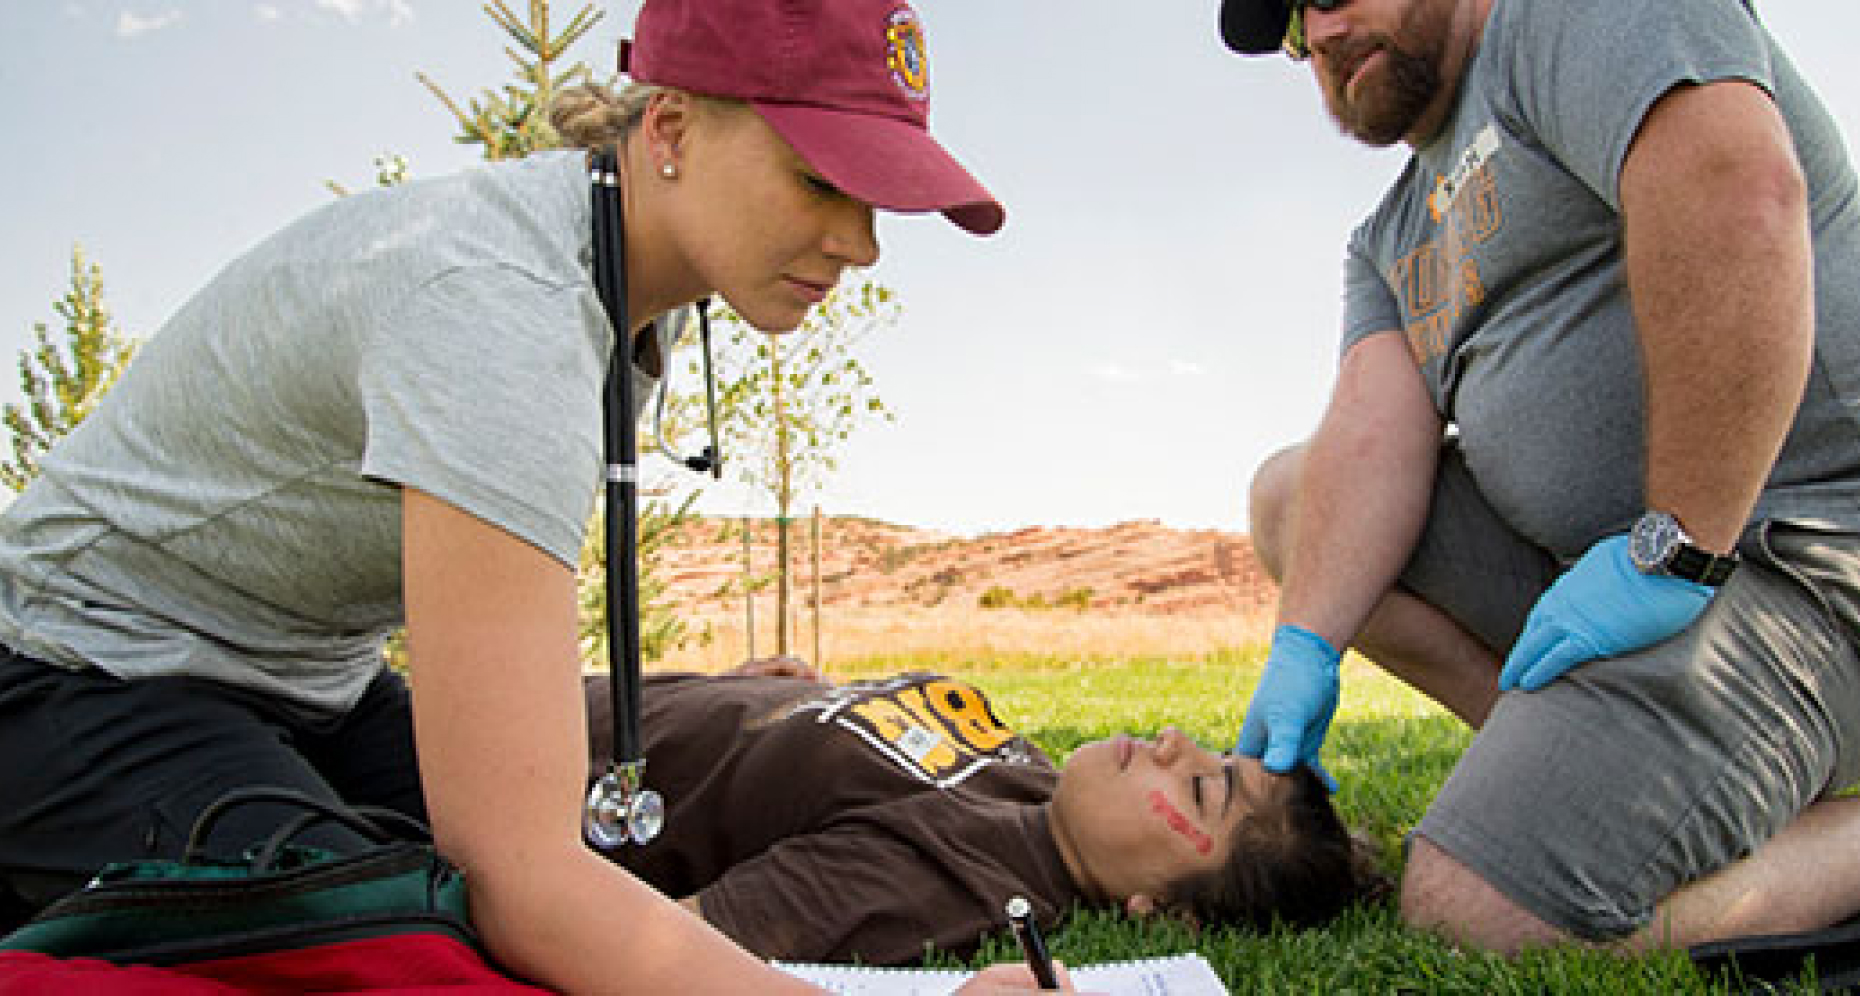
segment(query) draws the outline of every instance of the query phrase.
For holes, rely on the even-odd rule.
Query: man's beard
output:
[[[1390,146],[1410,133],[1441,91],[1440,54],[1445,33],[1443,24],[1425,24],[1427,4],[1417,2],[1395,36],[1383,34],[1341,44],[1325,51],[1319,83],[1329,112],[1343,132],[1373,147]],[[1351,95],[1348,90],[1351,78],[1365,61],[1380,52],[1385,63]]]

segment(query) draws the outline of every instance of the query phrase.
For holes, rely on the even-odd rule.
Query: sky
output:
[[[900,323],[867,339],[862,355],[897,422],[864,427],[841,451],[842,467],[816,500],[824,510],[972,536],[1033,525],[1098,526],[1149,518],[1176,528],[1246,530],[1246,482],[1261,460],[1315,428],[1335,369],[1343,239],[1406,160],[1405,147],[1372,151],[1340,136],[1324,114],[1307,70],[1282,58],[1239,59],[1217,40],[1215,0],[917,0],[929,44],[933,132],[1008,206],[1008,226],[995,238],[971,238],[935,215],[881,217],[882,260],[868,276],[895,289],[905,306]],[[51,305],[66,292],[73,245],[102,267],[108,302],[126,333],[145,338],[219,268],[269,233],[331,198],[326,181],[367,188],[383,151],[404,155],[415,178],[470,167],[478,153],[454,142],[454,120],[414,77],[421,70],[461,101],[511,78],[504,37],[476,2],[425,0],[0,0],[0,93],[6,94],[14,151],[0,162],[0,402],[18,400],[13,358],[30,343],[34,323],[61,327]],[[1853,142],[1860,133],[1860,80],[1851,72],[1860,6],[1847,0],[1759,0],[1757,7]],[[605,71],[637,8],[633,0],[595,5],[606,16],[570,54]],[[717,514],[772,514],[768,499],[728,485],[712,487],[698,507]],[[555,0],[559,24],[580,0]]]

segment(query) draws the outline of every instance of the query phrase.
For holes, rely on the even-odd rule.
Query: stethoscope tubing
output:
[[[603,549],[606,566],[608,655],[613,700],[614,742],[613,759],[618,765],[643,760],[638,716],[642,662],[639,613],[639,582],[637,556],[638,469],[637,432],[632,416],[634,399],[623,243],[624,215],[617,163],[611,152],[594,156],[594,279],[615,333],[604,392],[603,445],[607,463],[604,486],[605,514]]]

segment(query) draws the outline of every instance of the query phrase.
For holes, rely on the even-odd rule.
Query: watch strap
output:
[[[1721,586],[1733,572],[1737,564],[1736,554],[1716,555],[1689,543],[1680,543],[1674,549],[1663,569],[1670,575],[1712,587]]]

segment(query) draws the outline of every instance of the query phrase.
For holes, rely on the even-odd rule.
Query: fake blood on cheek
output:
[[[1164,819],[1170,828],[1190,841],[1198,853],[1205,855],[1211,853],[1213,842],[1210,837],[1192,824],[1187,817],[1172,805],[1159,790],[1150,790],[1149,797],[1152,810]]]

